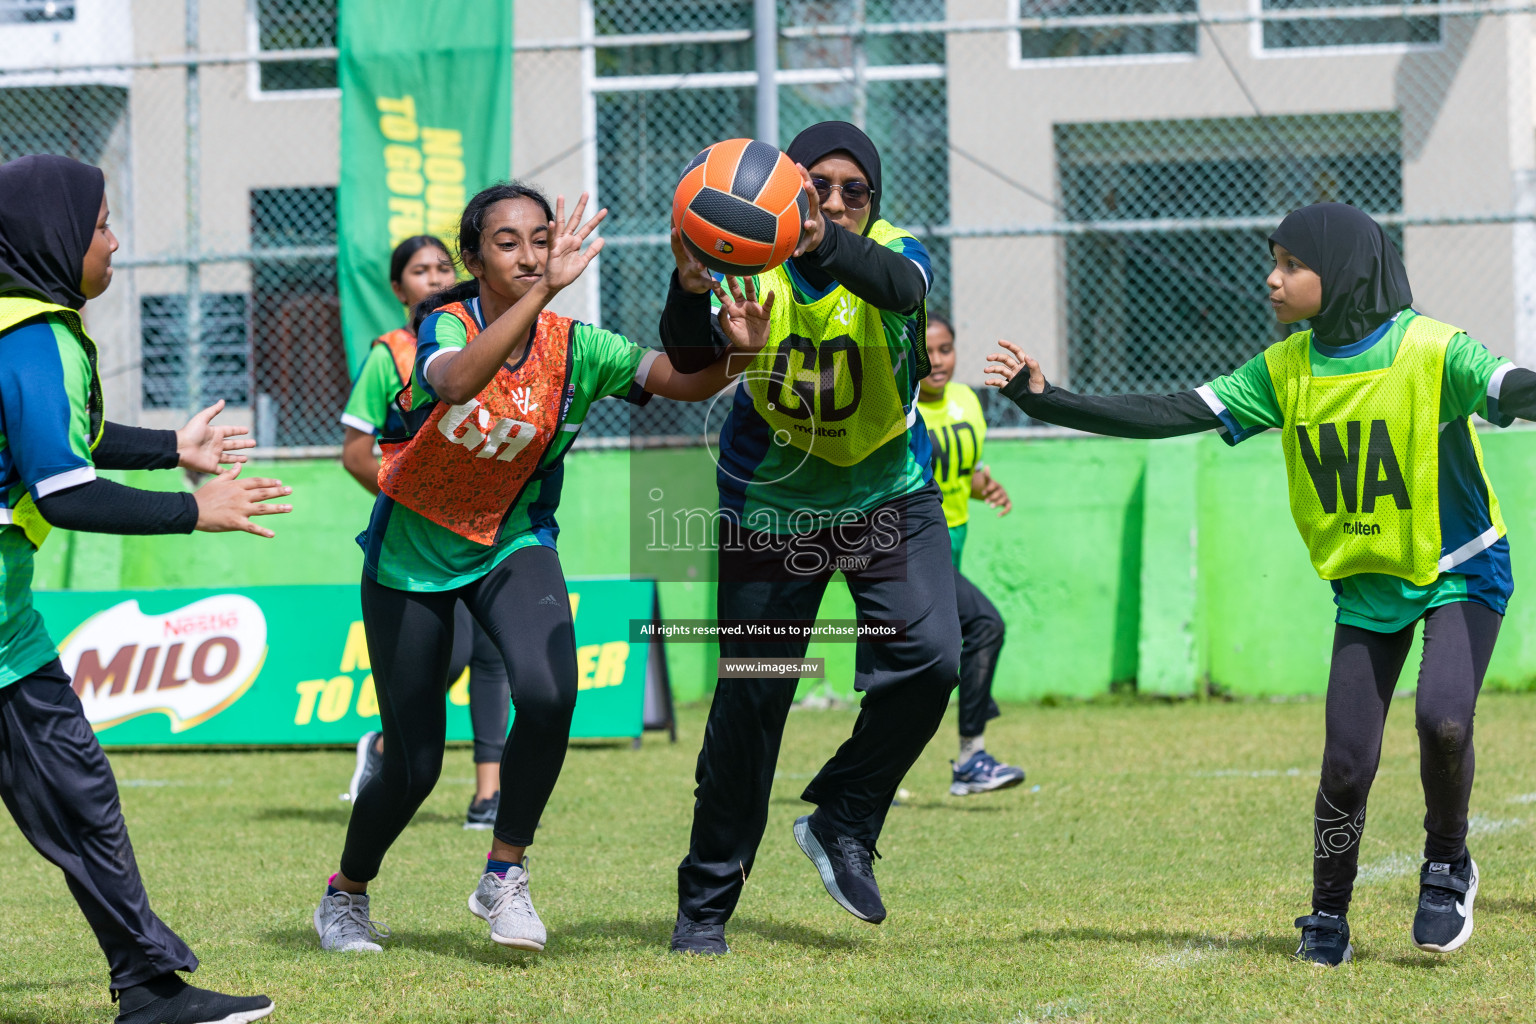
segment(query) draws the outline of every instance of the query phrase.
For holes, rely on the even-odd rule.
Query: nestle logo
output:
[[[252,684],[265,658],[267,629],[264,617],[256,603],[241,595],[225,594],[199,600],[168,615],[144,615],[136,600],[125,601],[90,618],[66,638],[59,655],[90,722],[98,731],[146,713],[163,713],[169,718],[172,732],[179,732],[205,721],[232,705]]]

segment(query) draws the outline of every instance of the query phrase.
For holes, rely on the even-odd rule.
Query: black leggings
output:
[[[959,681],[959,735],[967,738],[983,736],[987,720],[1000,716],[1000,710],[992,696],[992,686],[1005,636],[1005,625],[999,612],[982,591],[956,569],[954,577],[962,640]]]
[[[505,746],[509,717],[509,685],[506,666],[499,650],[482,627],[476,622],[464,601],[460,599],[455,605],[451,661],[446,678],[450,688],[465,670],[469,669],[469,706],[473,737],[473,759],[476,764],[500,762]]]
[[[499,650],[510,678],[513,726],[501,760],[502,794],[493,835],[512,846],[527,846],[561,771],[577,694],[576,656],[569,599],[557,554],[552,548],[532,546],[517,550],[484,577],[454,591],[410,592],[386,587],[364,575],[360,594],[385,739],[383,769],[363,787],[351,814],[341,864],[342,873],[351,881],[366,882],[376,877],[384,855],[433,788],[441,770],[446,729],[444,686],[453,639],[455,602],[461,598]]]
[[[1327,694],[1325,749],[1315,807],[1313,908],[1331,913],[1345,914],[1350,902],[1365,819],[1367,797],[1379,763],[1384,725],[1392,695],[1413,639],[1413,624],[1393,633],[1380,633],[1345,625],[1337,625]],[[1424,617],[1424,641],[1416,698],[1416,720],[1425,803],[1426,860],[1456,862],[1465,851],[1468,805],[1474,776],[1473,720],[1475,704],[1503,617],[1480,603],[1464,601],[1433,608]]]

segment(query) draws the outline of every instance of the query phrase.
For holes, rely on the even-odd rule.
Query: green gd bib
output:
[[[86,352],[90,369],[90,389],[88,397],[89,431],[90,445],[93,450],[100,441],[104,425],[103,403],[96,345],[85,331],[79,312],[71,308],[21,296],[0,296],[0,332],[44,314],[55,313],[64,319]],[[52,529],[37,509],[31,496],[28,492],[10,510],[10,524],[21,528],[34,548],[39,548]]]
[[[759,413],[770,426],[779,444],[790,444],[837,466],[854,466],[883,445],[907,431],[915,416],[899,388],[898,375],[911,373],[903,358],[893,359],[880,311],[839,285],[823,298],[807,305],[797,304],[786,264],[758,276],[758,295],[775,292],[770,340],[743,375]],[[867,236],[881,245],[910,234],[880,219],[870,229]],[[926,332],[926,307],[922,307],[919,337]]]
[[[1416,314],[1408,325],[1392,365],[1382,369],[1329,377],[1313,377],[1310,362],[1311,331],[1299,332],[1270,347],[1264,355],[1283,417],[1283,444],[1292,514],[1320,578],[1331,580],[1366,572],[1397,576],[1423,587],[1438,578],[1441,546],[1438,454],[1440,396],[1446,346],[1459,329]],[[1494,523],[1504,532],[1495,498],[1490,511]],[[1481,449],[1472,430],[1473,445],[1481,465]]]

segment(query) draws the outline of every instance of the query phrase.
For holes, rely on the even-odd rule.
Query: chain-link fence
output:
[[[548,0],[516,6],[513,173],[569,195],[588,189],[609,209],[606,252],[568,300],[571,312],[653,347],[672,262],[666,236],[676,173],[696,151],[721,138],[775,133],[782,145],[808,124],[837,117],[863,125],[883,154],[882,214],[922,239],[935,268],[931,303],[957,325],[960,380],[978,384],[983,357],[999,335],[1027,344],[1054,378],[1088,392],[1179,390],[1222,374],[1282,335],[1265,303],[1266,237],[1287,210],[1322,199],[1353,203],[1383,220],[1405,252],[1419,307],[1516,358],[1536,358],[1536,226],[1530,192],[1536,158],[1530,61],[1532,8],[1515,4],[1290,0],[824,0],[779,0],[772,48],[758,46],[759,5],[750,0]],[[0,158],[52,151],[103,165],[122,241],[118,286],[91,306],[115,416],[163,426],[213,396],[249,410],[263,446],[301,452],[335,445],[349,377],[337,300],[335,190],[339,162],[335,0],[188,1],[183,15],[143,0],[0,0]],[[661,437],[699,441],[703,412],[657,399],[643,410],[604,401],[586,421],[583,444]],[[18,42],[18,31],[49,31],[69,45],[40,53]],[[1024,426],[1021,413],[984,395],[993,426]]]

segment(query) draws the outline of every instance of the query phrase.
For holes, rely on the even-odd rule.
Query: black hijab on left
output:
[[[81,290],[83,261],[91,243],[104,192],[104,174],[99,168],[54,155],[29,155],[0,165],[0,295],[21,294],[79,310],[87,300]]]
[[[1367,214],[1347,204],[1329,202],[1306,206],[1287,215],[1268,241],[1283,246],[1322,278],[1322,308],[1310,321],[1315,343],[1332,347],[1346,346],[1361,340],[1412,303],[1412,295],[1402,257],[1379,224]]]

